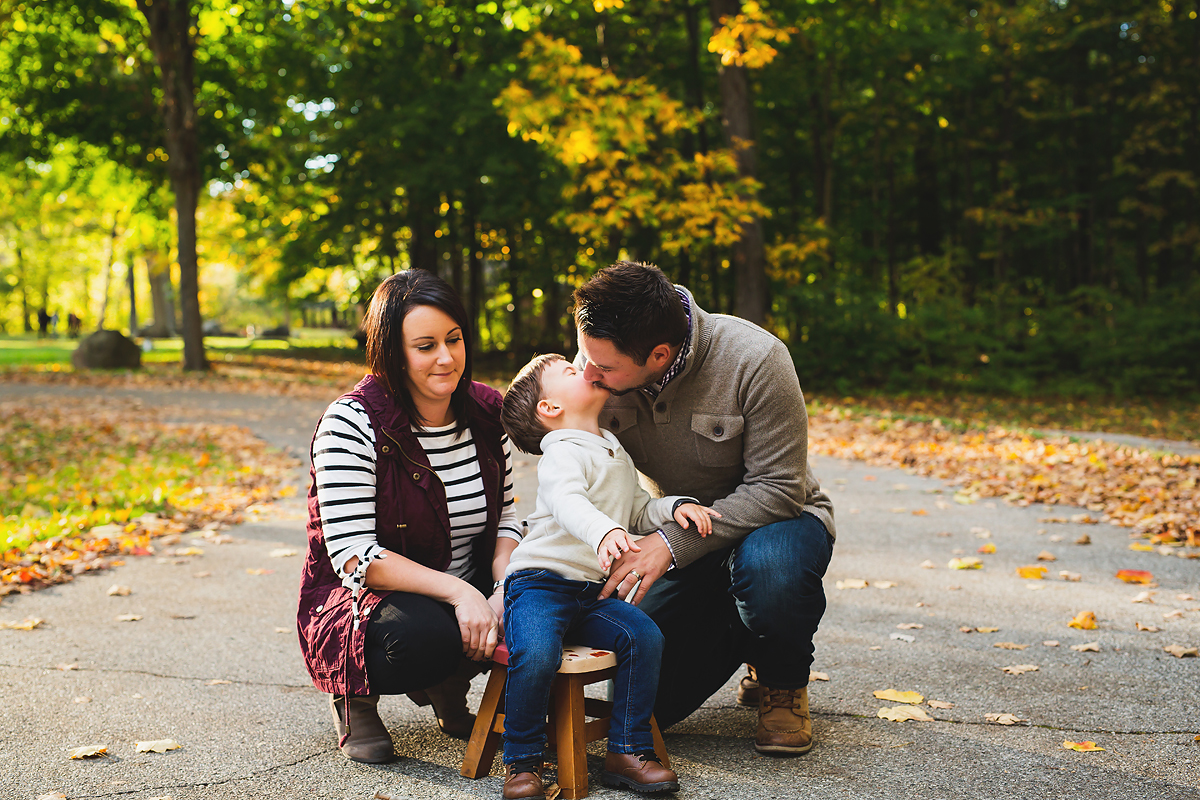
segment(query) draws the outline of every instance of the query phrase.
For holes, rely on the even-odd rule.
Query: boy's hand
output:
[[[713,509],[693,503],[686,503],[679,506],[673,514],[675,520],[684,530],[689,527],[689,520],[693,521],[701,537],[706,537],[712,530],[711,516],[718,518],[722,516]]]
[[[640,548],[628,532],[620,528],[615,528],[607,533],[601,543],[598,553],[598,561],[602,570],[607,571],[613,560],[617,559],[626,551],[640,552]]]

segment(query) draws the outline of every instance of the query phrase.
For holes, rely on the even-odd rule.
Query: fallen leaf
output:
[[[1018,576],[1025,579],[1039,580],[1043,580],[1048,568],[1037,565],[1027,565],[1016,568]]]
[[[969,529],[969,532],[975,535],[979,538],[991,538],[991,531],[985,528],[976,526]]]
[[[1064,517],[1040,517],[1037,521],[1044,523],[1067,523],[1068,519]]]
[[[1078,545],[1089,545],[1093,542],[1091,542],[1090,534],[1084,533],[1077,538],[1074,543]]]
[[[928,705],[933,708],[940,709],[951,709],[955,707],[955,703],[938,700],[929,700]]]
[[[1070,741],[1064,741],[1062,745],[1063,748],[1080,752],[1096,752],[1103,751],[1106,749],[1099,746],[1093,741],[1074,742]]]
[[[896,587],[898,585],[896,582],[883,580],[885,581],[877,581],[871,584],[874,588],[881,589],[888,589]]]
[[[37,618],[28,618],[21,622],[11,621],[0,622],[0,629],[22,630],[29,631],[33,630],[44,624],[44,620]]]
[[[204,551],[200,548],[192,546],[185,548],[175,550],[175,556],[204,556]]]
[[[1026,649],[1031,645],[1020,644],[1009,642],[998,642],[993,644],[993,647],[1008,650],[1022,650]]]
[[[205,685],[213,686],[214,685],[225,685],[233,683],[229,680],[219,679],[214,679],[205,682]]]
[[[35,800],[67,800],[67,795],[61,792],[53,792],[40,795]]]
[[[1038,554],[1037,559],[1039,561],[1043,561],[1052,562],[1057,560],[1056,556],[1048,551],[1044,550]]]
[[[1099,642],[1097,641],[1096,641],[1075,645],[1071,645],[1070,649],[1077,652],[1100,652]]]
[[[63,671],[69,671],[76,670],[79,668],[77,663],[61,663],[56,665],[56,669]]]
[[[1059,571],[1059,577],[1063,580],[1070,582],[1077,582],[1081,581],[1081,574],[1072,572],[1065,570]]]
[[[998,627],[979,627],[975,629],[980,633],[992,633],[999,632],[1000,628]]]
[[[106,745],[91,745],[89,746],[84,746],[73,749],[70,754],[70,759],[80,759],[104,755],[108,752]]]
[[[1142,552],[1153,552],[1154,548],[1151,544],[1143,542],[1131,542],[1128,547],[1130,550]]]
[[[552,783],[544,789],[545,800],[558,800],[561,794],[561,789],[557,783]]]
[[[1165,652],[1167,652],[1179,658],[1192,657],[1196,657],[1200,656],[1200,650],[1195,647],[1189,648],[1179,645],[1170,645],[1163,648]]]
[[[1135,622],[1136,629],[1139,631],[1148,632],[1158,632],[1161,630],[1157,626],[1151,625],[1144,625],[1140,622]]]
[[[1002,670],[1006,673],[1012,675],[1020,675],[1027,672],[1038,671],[1039,667],[1037,665],[1027,664],[1021,665],[1012,665],[1003,667]]]
[[[978,548],[977,552],[984,554],[994,554],[997,550],[995,544],[991,542],[988,542]]]
[[[1123,569],[1116,573],[1117,578],[1127,583],[1142,584],[1148,584],[1154,581],[1152,572],[1147,571]]]
[[[838,590],[849,589],[862,589],[867,587],[868,585],[867,581],[862,579],[847,579],[837,581],[835,585]]]
[[[1049,647],[1058,647],[1060,644],[1060,642],[1056,640],[1046,640],[1042,642],[1042,646]]]
[[[118,621],[128,622],[137,621],[143,619],[143,615],[134,614],[129,614],[119,615],[114,618]]]
[[[203,571],[194,573],[193,578],[204,578],[211,577],[212,573],[209,571]]]
[[[961,590],[961,585],[947,585],[946,588],[947,591],[957,591]]]
[[[1070,522],[1077,524],[1098,524],[1100,520],[1088,514],[1079,514],[1071,515]]]
[[[949,561],[948,568],[960,570],[971,569],[982,569],[982,563],[979,559],[972,557],[965,557],[961,558],[954,558]]]
[[[275,627],[274,630],[275,633],[289,633],[293,631],[293,628],[285,627]]]
[[[88,696],[78,696],[72,699],[74,703],[80,704],[92,702],[92,698]]]
[[[167,751],[182,748],[174,739],[162,739],[158,740],[141,741],[135,742],[135,751],[139,753],[150,752],[163,753]]]
[[[131,589],[127,586],[117,585],[115,584],[107,590],[107,596],[127,596],[131,594]]]
[[[924,509],[918,509],[913,511],[912,510],[912,515],[917,516],[927,516],[929,512]]]
[[[248,568],[245,573],[252,575],[269,575],[274,573],[274,569],[254,568]]]
[[[1131,599],[1131,603],[1143,603],[1152,604],[1155,602],[1153,598],[1154,592],[1150,591],[1142,591]]]
[[[869,650],[873,651],[877,651],[882,649],[882,646],[877,645],[875,646],[871,646],[870,645]]]
[[[295,549],[289,548],[280,548],[270,551],[269,556],[273,558],[280,558],[296,556],[299,552]]]
[[[892,513],[903,513],[909,510],[905,507],[893,507],[890,509]]]
[[[875,698],[887,701],[916,705],[920,704],[924,701],[924,697],[920,693],[913,691],[901,691],[890,688],[883,690],[877,690],[873,692]]]
[[[809,680],[810,682],[817,681],[823,681],[827,682],[831,679],[827,673],[816,671],[810,671]]]
[[[1088,611],[1083,611],[1078,614],[1071,620],[1067,623],[1069,627],[1084,630],[1093,630],[1097,628],[1097,621],[1094,612]]]
[[[1192,595],[1188,594],[1177,594],[1176,599],[1183,601],[1191,601],[1195,599]]]
[[[911,706],[897,706],[889,708],[882,708],[878,710],[877,717],[893,721],[900,722],[911,720],[923,722],[927,722],[934,721],[932,717],[922,708]]]
[[[923,624],[917,623],[902,623],[897,625],[897,629],[904,630],[919,629],[923,629]]]
[[[926,560],[920,564],[920,567],[924,569],[936,569],[936,565],[930,560]]]
[[[1169,612],[1164,613],[1163,616],[1164,620],[1169,619],[1178,618],[1182,618],[1184,614],[1183,610],[1177,609]]]
[[[915,637],[906,634],[896,633],[892,633],[889,638],[893,640],[898,640],[903,641],[907,643],[911,643],[915,642]]]
[[[996,724],[1005,725],[1015,725],[1029,720],[1017,717],[1016,715],[1009,713],[988,713],[984,715],[986,721]]]

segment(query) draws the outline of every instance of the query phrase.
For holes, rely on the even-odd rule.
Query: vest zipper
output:
[[[392,435],[385,430],[384,434],[395,443],[396,447],[403,457],[416,467],[428,470],[443,486],[443,493],[448,496],[448,490],[443,480],[437,472],[430,467],[426,467],[409,457],[400,444]],[[447,535],[447,541],[452,542],[452,534],[448,530]]]

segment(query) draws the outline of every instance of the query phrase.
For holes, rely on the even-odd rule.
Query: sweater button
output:
[[[713,428],[713,433],[715,436],[719,436],[723,435],[724,431],[722,427],[718,425]]]
[[[609,426],[613,431],[617,430],[619,426],[619,419],[614,416],[610,422]]]
[[[608,449],[607,452],[610,457],[614,457],[614,451],[610,449]]]
[[[667,407],[665,402],[658,402],[655,406],[655,411],[659,413],[664,413]]]

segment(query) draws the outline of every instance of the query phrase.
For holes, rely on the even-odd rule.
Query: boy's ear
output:
[[[538,402],[536,408],[539,416],[554,418],[561,416],[563,412],[563,408],[549,399],[543,399]]]

